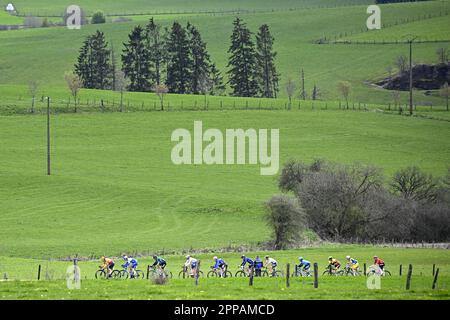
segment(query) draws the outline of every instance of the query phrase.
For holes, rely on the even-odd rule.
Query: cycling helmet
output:
[[[378,256],[373,256],[373,259],[378,259]]]
[[[269,259],[269,256],[265,256],[265,259]]]
[[[128,256],[124,255],[123,258],[124,260],[128,260]]]
[[[299,257],[299,259],[298,257],[299,261],[303,261],[303,257]]]
[[[213,260],[217,260],[218,258],[219,257],[215,256],[214,255]]]
[[[352,259],[351,258],[351,257],[347,255],[346,258],[348,260]]]
[[[329,256],[328,259],[331,260],[334,258],[331,256]]]
[[[190,259],[190,257],[192,256],[188,255],[186,256],[186,260]]]
[[[155,255],[153,255],[152,258],[155,259],[158,257]]]
[[[242,259],[246,258],[245,255],[242,255],[241,257]]]

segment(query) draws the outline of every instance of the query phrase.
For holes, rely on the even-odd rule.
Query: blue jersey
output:
[[[350,260],[351,264],[356,265],[354,264],[358,264],[358,261],[355,259],[351,258]]]
[[[255,269],[262,269],[263,265],[263,264],[262,260],[258,259],[257,258],[254,262]]]
[[[225,261],[222,259],[217,259],[214,266],[212,267],[215,269],[220,268],[226,265]]]
[[[247,263],[251,266],[255,265],[254,264],[253,260],[249,259],[251,258],[246,257],[244,258],[243,259],[241,266],[245,266]]]
[[[310,262],[306,260],[302,260],[299,265],[300,269],[302,267],[306,269],[310,268],[311,263]]]
[[[125,263],[125,264],[121,266],[126,267],[127,267],[131,265],[133,268],[137,267],[138,263],[136,259],[132,258],[131,259],[129,258]]]

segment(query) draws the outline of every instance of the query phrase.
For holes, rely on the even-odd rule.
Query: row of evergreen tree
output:
[[[169,93],[188,94],[205,94],[220,95],[225,93],[225,86],[223,77],[208,53],[206,44],[202,39],[200,32],[196,27],[189,23],[184,27],[175,21],[170,29],[162,29],[152,18],[144,28],[136,26],[129,35],[121,55],[122,69],[118,70],[116,53],[113,46],[106,41],[104,33],[100,31],[86,38],[80,50],[75,69],[75,73],[81,80],[85,88],[98,89],[116,89],[121,74],[127,80],[127,91],[145,92],[151,91],[158,85],[166,85]],[[228,51],[229,57],[227,74],[229,79],[228,83],[234,96],[253,97],[257,96],[271,98],[276,97],[279,90],[278,82],[279,78],[274,62],[276,54],[273,49],[274,40],[267,25],[262,25],[256,36],[256,46],[253,39],[253,35],[240,18],[235,18],[233,32],[231,38],[231,45]]]

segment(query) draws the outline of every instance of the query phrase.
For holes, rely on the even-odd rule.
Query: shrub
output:
[[[94,24],[102,24],[106,22],[106,18],[102,11],[98,11],[94,13],[91,19],[91,23]]]

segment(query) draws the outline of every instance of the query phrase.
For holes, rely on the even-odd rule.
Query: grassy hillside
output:
[[[401,38],[408,30],[410,24],[427,30],[428,38],[441,38],[441,27],[450,21],[450,16],[422,20],[418,22],[403,24],[406,18],[418,18],[424,15],[435,17],[450,10],[449,1],[432,1],[382,6],[384,24],[391,25],[395,23],[402,24],[385,30],[365,32],[366,5],[333,8],[333,1],[326,2],[332,8],[323,8],[320,4],[308,6],[309,1],[298,1],[297,3],[311,8],[295,10],[240,14],[254,32],[262,22],[269,24],[276,40],[275,47],[278,52],[277,66],[282,75],[280,96],[286,96],[283,85],[290,76],[298,80],[300,69],[304,68],[306,76],[306,88],[309,94],[314,84],[318,85],[325,100],[341,99],[335,85],[341,80],[348,80],[353,84],[352,101],[386,103],[392,100],[390,92],[370,87],[369,82],[386,75],[386,67],[393,64],[398,55],[407,53],[407,45],[362,45],[354,46],[313,44],[313,40],[325,37],[332,39],[348,36],[369,39],[379,39],[381,31],[391,38]],[[0,84],[26,84],[30,78],[38,79],[44,85],[64,87],[63,72],[72,69],[83,38],[101,28],[119,52],[129,32],[136,23],[145,23],[149,16],[135,16],[136,21],[125,23],[112,23],[99,26],[85,26],[79,31],[56,28],[25,30],[0,33],[0,54],[3,58],[0,64]],[[206,42],[213,59],[225,74],[229,41],[234,14],[227,15],[197,14],[176,16],[172,15],[157,15],[157,20],[164,25],[168,25],[176,19],[183,23],[190,21],[199,27]],[[441,43],[415,45],[415,62],[436,62],[435,49],[446,45]],[[442,105],[442,99],[425,97],[422,93],[417,93],[417,100]],[[51,2],[42,1],[26,3],[36,3],[36,8],[43,8]],[[254,1],[249,1],[249,7],[254,7]],[[268,2],[263,1],[259,4],[269,6]],[[289,7],[293,2],[287,1],[285,4]]]
[[[66,255],[76,253],[106,252],[112,254],[125,250],[152,250],[164,248],[215,247],[268,240],[270,234],[262,218],[264,201],[277,192],[276,177],[260,175],[259,166],[174,166],[170,159],[171,148],[170,135],[175,128],[187,128],[192,130],[193,120],[202,120],[205,128],[280,128],[280,158],[281,164],[290,158],[308,161],[318,157],[345,163],[356,161],[381,166],[388,175],[406,165],[418,165],[430,173],[445,174],[450,157],[450,143],[448,137],[448,122],[381,114],[372,112],[292,110],[294,111],[236,111],[79,114],[60,115],[53,117],[53,176],[45,177],[45,116],[16,116],[0,117],[0,178],[0,201],[3,205],[0,220],[0,250],[4,255],[37,257]]]

